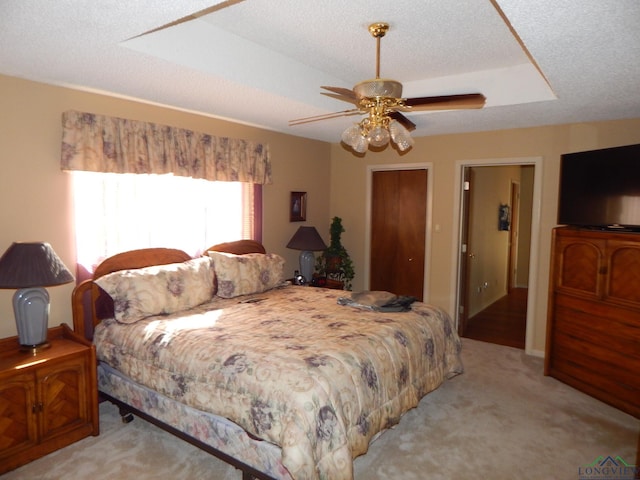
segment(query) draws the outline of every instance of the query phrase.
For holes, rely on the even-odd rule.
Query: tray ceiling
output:
[[[563,123],[640,117],[640,3],[635,0],[586,0],[560,1],[485,0],[371,1],[364,0],[308,2],[298,0],[196,1],[185,2],[140,0],[131,3],[112,0],[85,3],[80,9],[75,1],[8,0],[0,5],[0,73],[32,80],[117,95],[227,119],[285,133],[337,143],[343,130],[361,117],[338,118],[289,127],[291,119],[345,110],[352,105],[320,94],[322,84],[350,88],[357,82],[375,77],[375,42],[366,29],[370,23],[381,21],[391,24],[381,46],[381,77],[402,81],[406,97],[482,92],[487,98],[485,109],[405,114],[418,126],[413,136],[488,130]]]

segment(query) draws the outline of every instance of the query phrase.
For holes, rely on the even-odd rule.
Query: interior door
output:
[[[516,182],[512,182],[511,185],[511,202],[510,200],[511,210],[509,248],[508,271],[508,293],[517,286],[518,249],[519,222],[520,198],[520,184]]]
[[[423,301],[426,230],[427,196],[427,169],[413,169],[411,170],[395,170],[373,171],[372,177],[371,234],[370,289],[387,291],[400,295],[409,295]]]

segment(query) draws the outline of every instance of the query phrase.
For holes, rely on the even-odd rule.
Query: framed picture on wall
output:
[[[290,205],[290,222],[295,222],[306,221],[306,202],[307,192],[291,192]]]
[[[510,227],[510,209],[509,205],[504,204],[500,204],[499,209],[499,231],[509,231]]]

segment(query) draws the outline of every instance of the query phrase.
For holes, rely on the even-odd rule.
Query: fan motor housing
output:
[[[402,84],[397,81],[389,79],[384,79],[376,78],[378,79],[367,80],[354,85],[353,90],[358,98],[390,97],[399,99],[402,95]]]

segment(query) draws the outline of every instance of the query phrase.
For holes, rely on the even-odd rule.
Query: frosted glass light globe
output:
[[[353,150],[357,152],[358,153],[363,153],[367,150],[369,143],[368,139],[365,137],[361,135],[359,135],[357,140],[352,146]]]
[[[388,130],[380,126],[376,126],[369,132],[368,139],[370,144],[376,147],[380,147],[385,145],[389,142],[390,136]]]
[[[395,120],[392,120],[389,125],[390,134],[393,141],[396,144],[400,151],[404,151],[414,146],[414,141],[409,132],[405,127]]]
[[[355,124],[348,128],[343,132],[342,136],[342,140],[345,144],[349,145],[352,149],[358,153],[363,153],[367,150],[369,142],[367,138],[362,134],[361,126],[359,124]]]

